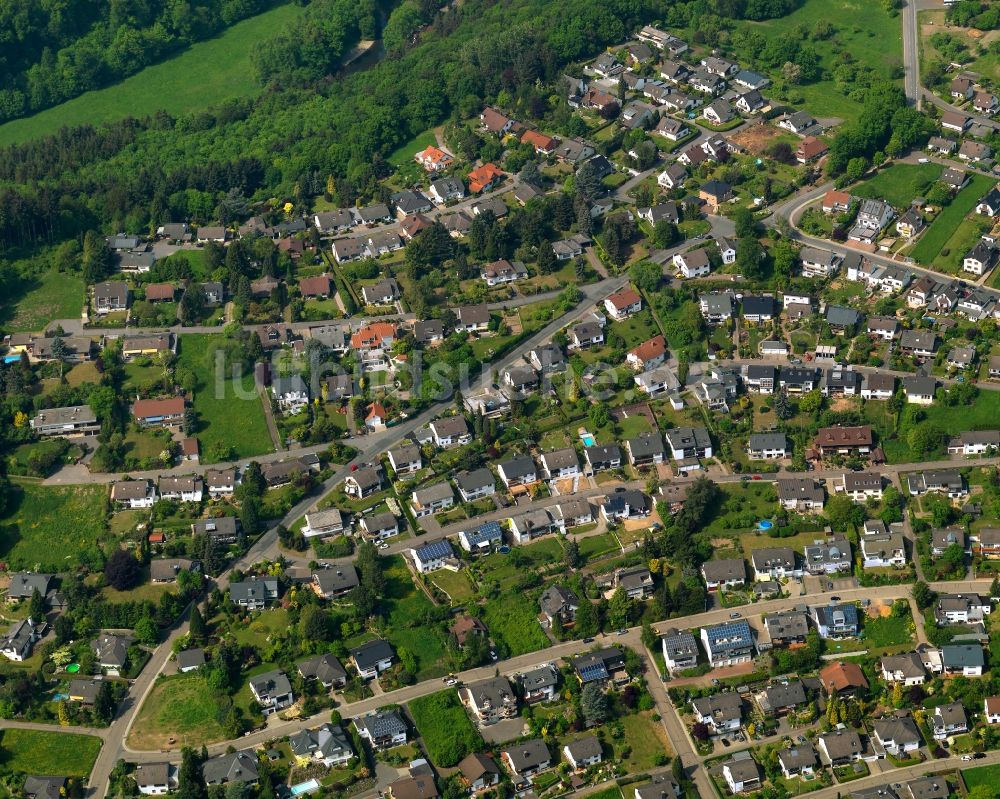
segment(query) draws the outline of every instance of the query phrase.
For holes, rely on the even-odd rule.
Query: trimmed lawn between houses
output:
[[[69,777],[88,777],[101,749],[101,740],[96,737],[82,734],[15,729],[8,729],[0,732],[0,762],[6,771],[27,775],[61,775]]]
[[[448,595],[451,600],[452,604],[459,604],[474,598],[475,592],[468,575],[464,569],[456,573],[447,569],[439,569],[432,575],[431,580],[437,587]]]

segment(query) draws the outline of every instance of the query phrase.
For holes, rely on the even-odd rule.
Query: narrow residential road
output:
[[[919,109],[921,105],[921,97],[919,73],[919,37],[916,7],[918,0],[904,0],[901,12],[904,78],[904,90],[909,104],[914,105]]]

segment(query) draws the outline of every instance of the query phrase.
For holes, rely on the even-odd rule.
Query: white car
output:
[[[961,757],[960,760],[966,762],[972,761],[976,759],[974,754],[966,754]]]

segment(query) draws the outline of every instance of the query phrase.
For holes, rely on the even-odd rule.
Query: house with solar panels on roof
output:
[[[383,749],[405,744],[407,740],[407,725],[395,711],[383,711],[354,719],[354,724],[361,738],[365,739],[376,749]]]
[[[739,620],[701,629],[701,639],[712,668],[734,665],[751,661],[757,652],[752,631],[747,621]]]
[[[496,546],[503,545],[503,532],[498,522],[494,521],[488,521],[471,530],[459,532],[459,542],[463,549],[472,553],[488,553]]]
[[[454,560],[455,554],[450,543],[447,539],[440,539],[409,550],[418,573],[425,574],[442,568],[449,562]]]
[[[604,683],[610,681],[617,683],[626,682],[629,678],[625,665],[623,653],[617,647],[608,647],[573,659],[572,664],[582,685],[594,682]]]

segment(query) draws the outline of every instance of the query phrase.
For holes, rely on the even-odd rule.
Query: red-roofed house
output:
[[[147,302],[152,302],[173,301],[175,293],[175,288],[172,284],[166,283],[154,283],[147,285],[145,293]]]
[[[841,213],[846,212],[849,208],[851,200],[851,195],[845,192],[834,190],[829,190],[825,196],[822,205],[822,209],[824,213]]]
[[[605,301],[605,307],[611,317],[617,321],[621,321],[636,313],[642,309],[642,300],[639,294],[634,290],[630,288],[626,288],[618,292],[609,296]]]
[[[200,461],[200,451],[198,439],[191,437],[187,437],[182,440],[181,447],[183,459],[187,461]]]
[[[521,143],[527,143],[534,147],[536,153],[548,155],[554,152],[558,144],[558,140],[537,131],[529,130],[524,133],[521,138]]]
[[[479,193],[489,189],[504,179],[504,172],[492,163],[487,163],[469,172],[469,188],[472,193]]]
[[[379,349],[391,346],[396,334],[396,325],[385,322],[376,322],[363,327],[351,337],[351,349],[364,350]]]
[[[327,298],[331,293],[331,281],[328,275],[323,274],[317,276],[302,278],[299,283],[299,288],[301,293],[304,298]]]
[[[424,150],[416,154],[414,158],[427,172],[436,173],[445,169],[453,162],[452,156],[435,146],[431,145]]]
[[[384,427],[388,419],[388,415],[383,405],[377,402],[373,402],[368,407],[365,421],[367,428],[375,429]]]
[[[137,400],[132,406],[132,415],[141,426],[179,426],[183,421],[185,403],[184,398],[179,396],[165,399],[151,399]]]
[[[823,141],[811,136],[806,136],[800,143],[795,153],[796,160],[801,164],[808,163],[822,156],[828,151],[828,147]]]
[[[626,357],[627,362],[634,368],[641,371],[645,371],[657,367],[664,362],[666,351],[666,343],[663,335],[657,335],[629,351]]]

